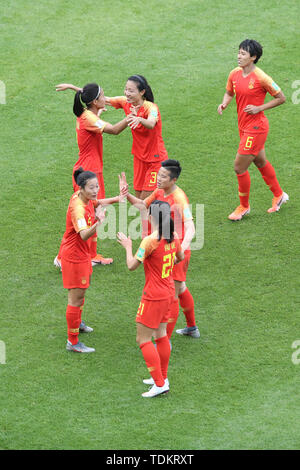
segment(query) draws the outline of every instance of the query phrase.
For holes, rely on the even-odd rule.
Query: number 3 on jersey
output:
[[[163,279],[169,277],[171,271],[172,271],[174,264],[176,254],[175,252],[167,254],[163,257],[163,261],[164,263],[162,267],[162,277]]]

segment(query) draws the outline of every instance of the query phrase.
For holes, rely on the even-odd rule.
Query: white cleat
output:
[[[80,342],[74,345],[71,344],[71,342],[67,341],[66,349],[69,351],[72,351],[80,353],[90,353],[95,352],[95,349],[93,348],[87,347],[84,343]]]
[[[152,377],[148,379],[143,379],[143,383],[147,385],[154,385],[155,382],[154,381]],[[165,380],[165,384],[166,384],[166,382],[169,387],[169,382],[167,377]]]
[[[79,329],[80,332],[84,333],[88,333],[93,332],[93,328],[86,325],[85,322],[82,321],[80,324]]]
[[[169,390],[169,384],[166,379],[165,382],[163,386],[161,387],[159,387],[154,384],[149,391],[142,394],[142,397],[147,398],[152,398],[157,396],[163,394],[167,393]]]
[[[54,265],[55,266],[61,270],[61,260],[57,258],[59,257],[57,256],[56,256],[53,263]]]

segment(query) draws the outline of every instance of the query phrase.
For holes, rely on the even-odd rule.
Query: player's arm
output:
[[[116,135],[120,134],[122,131],[128,127],[128,123],[126,118],[124,118],[124,119],[113,125],[107,122],[104,128],[103,131],[105,133]]]
[[[226,91],[224,95],[222,103],[219,105],[217,110],[220,116],[221,115],[222,115],[224,109],[229,105],[233,98],[234,94],[227,90]]]
[[[87,241],[88,239],[94,235],[95,235],[98,225],[102,225],[101,224],[105,218],[105,209],[99,206],[96,210],[95,213],[96,222],[90,227],[85,229],[82,229],[79,233],[83,241]]]
[[[281,90],[276,96],[274,96],[272,100],[260,106],[251,105],[247,105],[244,109],[244,112],[254,115],[260,112],[270,109],[274,108],[282,104],[286,101],[286,97]]]
[[[117,232],[117,241],[125,248],[126,252],[126,261],[128,269],[131,271],[135,270],[140,266],[141,262],[134,257],[132,253],[132,243],[131,239],[121,232]]]
[[[181,244],[182,250],[184,251],[189,247],[192,240],[195,234],[195,228],[194,223],[192,219],[191,219],[184,221],[184,231],[185,235],[183,240]]]
[[[61,84],[56,85],[56,91],[64,91],[68,89],[70,89],[76,92],[78,91],[82,91],[82,88],[72,85],[74,84],[63,83]]]

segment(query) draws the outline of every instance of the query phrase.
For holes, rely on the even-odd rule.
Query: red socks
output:
[[[81,312],[80,307],[76,307],[68,305],[67,306],[66,312],[66,316],[68,331],[68,339],[71,343],[73,345],[77,344],[78,340],[80,321]]]
[[[152,341],[150,341],[139,345],[149,372],[151,375],[155,383],[158,387],[162,387],[164,384],[164,379],[162,374],[160,358],[159,354]]]
[[[91,259],[92,259],[96,258],[97,254],[97,240],[98,242],[97,234],[96,234],[90,238],[90,249]]]
[[[269,161],[268,160],[266,164],[263,168],[259,168],[259,170],[265,182],[268,186],[269,188],[272,192],[275,198],[276,197],[281,196],[282,192],[283,192],[280,186],[276,176],[276,173],[273,167]]]
[[[168,337],[166,334],[166,336],[156,339],[155,342],[157,347],[157,351],[159,355],[160,359],[162,376],[165,380],[167,377],[168,368],[170,357],[171,351],[170,342]]]
[[[243,207],[248,208],[249,206],[249,198],[251,181],[249,172],[247,171],[241,174],[237,174],[238,183],[238,187],[240,203]]]
[[[170,309],[171,310],[169,320],[168,318],[167,331],[167,335],[170,340],[171,337],[176,324],[179,314],[179,301],[178,299],[174,299],[171,304]]]
[[[196,326],[194,308],[194,302],[193,297],[187,287],[183,293],[179,295],[179,299],[180,305],[186,318],[187,327],[192,327]]]

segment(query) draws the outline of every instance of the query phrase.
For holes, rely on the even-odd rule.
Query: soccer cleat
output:
[[[72,351],[80,353],[90,353],[95,352],[95,349],[93,348],[87,347],[84,343],[80,342],[74,345],[71,344],[70,341],[67,341],[66,349],[69,351]]]
[[[154,385],[154,383],[155,383],[153,378],[152,377],[148,379],[143,379],[143,383],[147,385]],[[165,385],[166,383],[169,387],[169,382],[167,378],[165,380]]]
[[[93,328],[86,325],[85,322],[82,321],[80,324],[79,329],[80,332],[89,333],[93,331]]]
[[[92,266],[101,265],[109,265],[113,263],[113,259],[111,258],[104,258],[101,254],[97,254],[95,258],[92,259]]]
[[[235,210],[235,211],[231,213],[227,218],[233,221],[237,221],[241,220],[244,216],[250,213],[250,206],[247,208],[246,208],[241,205],[239,205]]]
[[[142,394],[142,397],[147,398],[152,398],[159,395],[167,393],[169,390],[169,381],[168,383],[166,379],[165,382],[163,386],[161,387],[159,387],[154,384],[149,391]]]
[[[184,327],[186,328],[176,330],[176,333],[181,335],[190,336],[194,338],[200,338],[200,333],[197,326],[193,327]]]
[[[55,266],[61,270],[61,259],[58,258],[58,256],[56,256],[53,263],[54,265]]]
[[[287,202],[289,200],[289,196],[284,191],[281,196],[277,197],[274,197],[272,201],[272,207],[268,209],[268,213],[278,212],[282,204]]]

